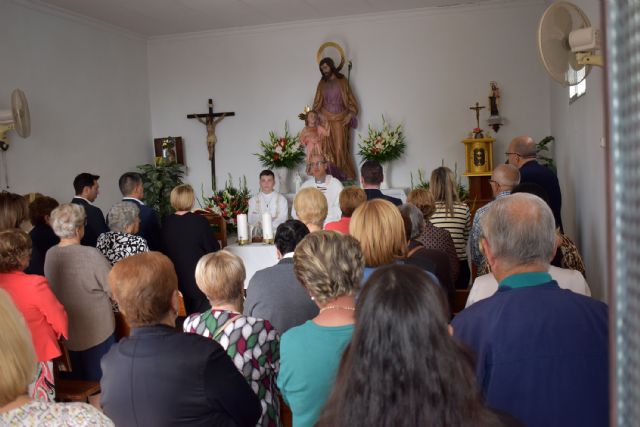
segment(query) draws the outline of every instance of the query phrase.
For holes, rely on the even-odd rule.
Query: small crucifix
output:
[[[213,113],[213,100],[208,98],[208,113],[204,114],[188,114],[187,119],[196,119],[202,124],[206,125],[207,131],[207,146],[209,157],[211,164],[212,186],[213,190],[217,189],[216,185],[215,162],[215,147],[217,140],[215,132],[216,125],[226,117],[235,116],[234,112]]]
[[[486,108],[485,106],[479,106],[479,102],[477,102],[476,101],[475,106],[469,107],[469,109],[474,110],[475,110],[476,116],[477,125],[476,128],[480,128],[479,123],[479,118],[480,110]]]

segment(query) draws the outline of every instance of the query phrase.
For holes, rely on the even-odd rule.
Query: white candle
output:
[[[239,214],[237,217],[238,240],[242,241],[249,240],[248,222],[247,215],[248,214]]]
[[[269,212],[265,212],[262,216],[262,221],[263,239],[268,240],[272,239],[275,237],[273,235],[272,220],[271,214]]]

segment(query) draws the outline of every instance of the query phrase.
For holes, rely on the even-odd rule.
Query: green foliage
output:
[[[184,172],[183,166],[175,163],[168,163],[160,161],[158,164],[145,164],[137,166],[142,176],[144,188],[144,200],[146,204],[154,209],[162,221],[166,215],[172,214],[173,210],[170,204],[170,194],[172,189],[176,186],[182,183]]]
[[[204,209],[223,216],[228,225],[227,226],[228,230],[232,230],[236,228],[236,223],[237,215],[248,213],[248,202],[251,196],[246,183],[246,176],[238,180],[239,184],[237,188],[232,186],[232,177],[230,173],[223,189],[215,192],[210,198],[205,196],[202,190],[202,196],[203,204]]]
[[[281,168],[292,169],[305,160],[306,155],[304,149],[299,140],[299,135],[293,136],[289,133],[288,122],[285,122],[285,132],[283,137],[278,137],[274,131],[269,132],[269,142],[260,141],[260,146],[263,153],[254,153],[259,159],[263,167],[270,169]]]
[[[405,138],[400,124],[392,128],[382,115],[382,122],[383,124],[382,131],[368,126],[368,134],[366,138],[359,135],[362,141],[359,145],[359,150],[358,154],[365,160],[374,160],[383,163],[399,159],[404,154],[406,147]]]
[[[555,162],[552,157],[548,157],[551,155],[549,145],[556,140],[553,136],[547,136],[537,143],[536,148],[537,158],[540,162],[548,167],[557,175],[557,168]]]

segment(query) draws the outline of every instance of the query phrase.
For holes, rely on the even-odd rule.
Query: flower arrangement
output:
[[[306,158],[304,147],[300,144],[298,135],[292,136],[289,132],[288,122],[285,122],[285,129],[284,136],[280,137],[273,131],[269,132],[269,142],[260,141],[260,146],[262,149],[262,153],[255,153],[264,167],[269,169],[280,168],[293,169]]]
[[[236,226],[236,215],[248,213],[248,202],[251,195],[246,184],[246,176],[239,180],[239,184],[238,188],[232,186],[232,175],[230,173],[223,189],[217,191],[209,198],[205,196],[202,189],[202,195],[203,203],[200,204],[206,210],[222,216],[228,224],[228,229],[233,230]]]
[[[454,174],[456,177],[456,183],[458,196],[461,202],[466,202],[469,197],[469,190],[462,184],[460,176],[458,176],[457,171],[457,162],[455,165]],[[428,190],[430,185],[428,181],[425,181],[424,172],[420,169],[418,169],[417,176],[417,184],[414,184],[414,177],[412,172],[410,172],[411,189],[423,188]],[[444,161],[442,161],[442,166],[444,166]]]
[[[359,145],[359,155],[365,160],[374,160],[383,163],[399,159],[404,154],[406,147],[405,139],[401,123],[392,128],[390,124],[385,119],[382,115],[382,131],[368,126],[368,136],[364,139],[361,134],[359,136],[362,141]]]

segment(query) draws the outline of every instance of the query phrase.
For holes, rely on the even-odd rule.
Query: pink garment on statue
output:
[[[323,94],[324,100],[322,107],[328,111],[332,113],[339,113],[345,110],[345,106],[343,102],[342,95],[340,88],[338,84],[334,82],[333,84],[328,84]]]
[[[307,162],[313,154],[323,154],[322,146],[321,142],[322,138],[329,135],[329,130],[320,125],[313,127],[305,126],[300,134],[300,140],[301,144],[305,146],[307,155]]]

